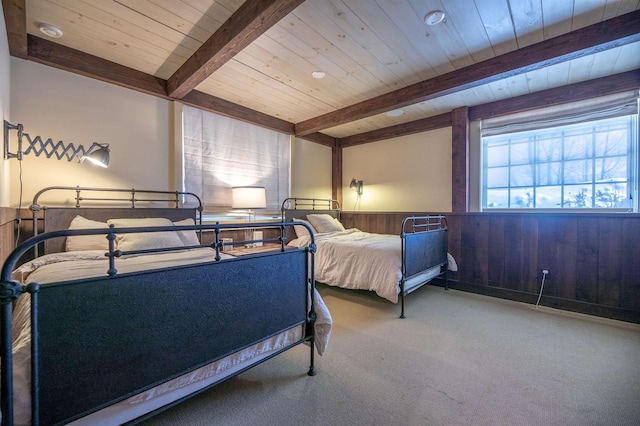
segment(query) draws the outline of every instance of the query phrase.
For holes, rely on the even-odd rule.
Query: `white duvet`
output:
[[[96,251],[68,252],[45,255],[21,266],[12,273],[12,279],[26,285],[31,282],[43,284],[54,281],[61,281],[105,275],[109,266],[103,250]],[[29,295],[25,294],[17,301],[12,318],[14,381],[14,412],[16,424],[28,424],[30,417],[30,310]],[[198,377],[215,383],[212,376],[235,368],[245,362],[273,351],[281,349],[300,339],[302,335],[302,328],[296,328],[248,348],[237,354],[185,376],[178,378],[171,382],[125,401],[129,405],[137,404],[151,395],[155,398],[162,396],[166,391],[173,391],[185,384],[194,385],[193,378]],[[215,251],[208,248],[187,250],[125,257],[116,259],[115,267],[121,273],[171,267],[180,265],[209,262],[214,259]],[[314,295],[317,318],[315,325],[316,337],[315,341],[317,351],[321,356],[326,349],[331,334],[332,318],[319,293],[315,290]]]
[[[314,234],[317,249],[315,256],[315,280],[322,283],[347,289],[370,290],[393,303],[397,303],[400,290],[400,281],[402,277],[401,244],[401,239],[399,235],[367,233],[354,228],[341,231]],[[307,247],[310,242],[310,236],[303,236],[288,243],[297,247]],[[457,270],[454,259],[449,255],[449,270]]]

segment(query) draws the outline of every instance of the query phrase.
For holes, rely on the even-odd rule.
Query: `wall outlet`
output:
[[[549,270],[547,269],[542,269],[542,273],[546,280],[547,279],[548,281],[549,277]]]

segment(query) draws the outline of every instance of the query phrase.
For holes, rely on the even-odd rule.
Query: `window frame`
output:
[[[485,140],[483,136],[483,125],[487,120],[478,120],[470,123],[470,140],[478,142],[471,146],[470,153],[471,157],[470,168],[470,173],[478,177],[478,185],[470,188],[470,203],[471,211],[498,213],[508,212],[559,213],[618,213],[622,212],[638,213],[638,197],[640,158],[638,151],[640,127],[640,120],[638,116],[638,91],[631,91],[624,94],[615,94],[605,99],[603,109],[610,106],[612,97],[615,102],[619,102],[619,98],[626,98],[627,105],[631,96],[635,109],[631,112],[632,116],[629,130],[631,139],[631,147],[627,149],[627,189],[632,198],[630,207],[619,208],[593,207],[486,207],[487,183],[485,149]],[[556,108],[562,113],[557,113],[558,117],[551,116],[552,124],[541,126],[537,130],[561,126],[562,121],[567,119],[568,123],[563,127],[569,127],[602,119],[629,115],[628,104],[626,112],[611,112],[601,113],[598,106],[599,98],[586,101],[589,111],[588,116],[595,114],[595,118],[587,119],[576,119],[580,114],[566,114],[567,110],[575,109],[575,103],[536,109],[531,111],[506,114],[496,120],[498,130],[493,132],[490,136],[516,134],[522,135],[527,131],[536,131],[536,124],[526,125],[526,119],[521,118],[547,109]],[[532,185],[525,186],[534,192],[534,188],[544,187],[532,175]],[[517,119],[525,120],[524,131],[518,132]],[[593,187],[598,184],[597,179],[593,176],[591,182],[581,185]],[[557,186],[561,187],[563,192],[568,185],[563,177]],[[540,162],[535,157],[533,162],[525,163],[530,166],[537,167]],[[599,157],[594,153],[590,157],[583,159],[593,162]],[[509,172],[513,164],[510,157],[505,166]],[[562,155],[559,161],[564,165],[569,160]],[[515,125],[509,122],[510,117],[515,117]],[[501,125],[512,131],[501,131]],[[591,131],[593,132],[596,126],[592,124]],[[536,146],[537,142],[528,141]],[[507,182],[507,190],[511,184]]]

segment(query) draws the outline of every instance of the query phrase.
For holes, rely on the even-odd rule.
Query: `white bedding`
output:
[[[401,244],[400,235],[378,234],[363,232],[355,228],[351,228],[344,231],[340,231],[315,234],[316,251],[315,258],[315,278],[317,282],[348,289],[370,290],[393,303],[397,303],[400,290],[400,281],[402,277]],[[298,247],[307,247],[311,241],[309,236],[301,236],[287,244]],[[449,255],[449,270],[457,270],[455,260]],[[439,274],[439,270],[425,276],[423,282]]]
[[[121,402],[81,421],[77,424],[118,424],[135,418],[149,411],[218,381],[256,361],[299,340],[304,334],[303,326],[297,326],[237,353]],[[46,255],[20,266],[12,273],[12,279],[26,284],[33,282],[46,285],[54,276],[56,282],[105,275],[108,268],[108,262],[102,250],[95,251],[69,252]],[[14,366],[14,417],[16,424],[30,424],[30,311],[29,294],[25,294],[18,301],[14,310],[12,327]],[[212,261],[216,252],[208,247],[167,253],[159,253],[148,255],[127,256],[116,260],[116,269],[121,273]],[[332,317],[317,290],[314,294],[317,319],[315,324],[317,352],[322,355],[327,347],[331,331]]]

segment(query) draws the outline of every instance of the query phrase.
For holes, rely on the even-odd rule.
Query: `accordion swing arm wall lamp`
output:
[[[24,132],[22,124],[14,125],[4,120],[4,159],[16,158],[21,162],[24,155],[29,155],[32,151],[37,157],[44,153],[47,158],[54,156],[59,160],[66,157],[69,162],[75,158],[80,162],[87,160],[94,164],[103,167],[107,167],[109,163],[110,151],[109,144],[103,144],[95,142],[86,150],[83,145],[76,146],[72,143],[65,145],[61,140],[54,144],[53,140],[50,138],[43,142],[41,136],[36,136],[33,140],[29,134]],[[17,152],[14,153],[10,152],[9,141],[9,133],[13,130],[17,130],[18,143]],[[25,137],[29,145],[23,151],[23,141]]]

